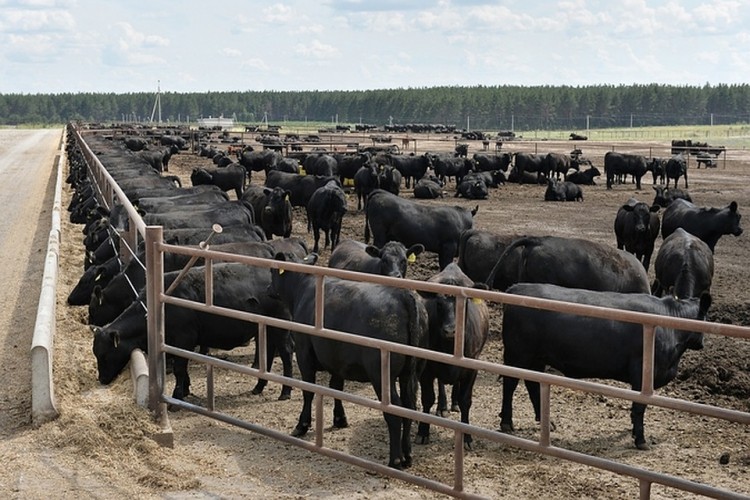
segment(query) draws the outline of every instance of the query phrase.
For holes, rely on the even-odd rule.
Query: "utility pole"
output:
[[[158,79],[157,84],[157,91],[155,101],[150,120],[152,124],[154,120],[154,116],[158,109],[158,120],[157,124],[161,124],[162,119],[161,114],[160,91],[160,82]]]

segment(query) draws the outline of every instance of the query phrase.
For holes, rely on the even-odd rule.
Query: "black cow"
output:
[[[579,171],[579,166],[578,162],[572,163],[569,155],[551,152],[545,156],[546,168],[551,178],[553,176],[560,181],[561,176],[565,176],[571,168]]]
[[[415,184],[424,176],[426,172],[432,165],[431,156],[427,153],[420,155],[400,155],[390,154],[386,157],[389,164],[398,170],[405,181],[405,187],[410,189],[412,178]]]
[[[141,250],[138,259],[132,259],[119,274],[104,286],[95,283],[92,291],[88,309],[89,319],[89,324],[102,326],[112,321],[130,305],[145,285],[145,272],[142,264],[144,254]],[[270,258],[274,255],[275,243],[286,240],[274,240],[268,243],[270,248],[260,243],[262,235],[242,228],[229,227],[220,234],[215,235],[212,240],[212,248],[221,249],[222,245],[234,242],[241,242],[245,244],[245,250],[238,250],[235,246],[231,252],[260,257]],[[197,245],[204,241],[211,231],[205,228],[190,228],[170,231],[165,231],[164,236],[166,242],[181,245]],[[164,265],[165,271],[177,270],[184,266],[184,260],[172,259],[165,256]]]
[[[258,324],[168,304],[165,307],[165,341],[169,345],[192,351],[197,347],[228,350],[248,344],[258,334]],[[214,285],[213,300],[214,305],[247,312],[285,319],[290,318],[280,301],[269,296],[268,289],[271,283],[271,274],[268,269],[248,266],[235,263],[218,263],[213,266]],[[112,322],[102,328],[94,327],[93,351],[97,361],[98,378],[101,384],[110,384],[127,365],[133,348],[147,349],[145,302],[145,292],[142,292],[136,301]],[[270,371],[275,353],[282,358],[284,376],[292,377],[292,343],[289,331],[269,326],[266,366]],[[170,295],[175,297],[200,301],[205,299],[205,268],[196,266],[190,270]],[[177,399],[183,399],[190,394],[190,382],[187,359],[175,356],[173,370],[176,382],[172,396]],[[260,378],[252,392],[260,395],[267,382]],[[165,286],[169,286],[180,272],[165,274]],[[288,399],[292,388],[284,385],[280,399]]]
[[[354,186],[357,197],[357,210],[361,210],[363,205],[367,207],[367,199],[372,191],[379,188],[381,179],[378,172],[378,165],[374,162],[368,162],[357,171],[354,177]]]
[[[660,225],[659,217],[656,213],[661,208],[657,205],[650,206],[631,197],[628,202],[619,208],[614,223],[614,229],[617,241],[617,248],[634,254],[648,272],[650,261],[654,248],[655,241],[659,233]]]
[[[243,194],[242,199],[251,204],[258,223],[263,228],[266,238],[270,240],[274,235],[286,238],[291,235],[292,227],[292,207],[289,200],[290,192],[279,187],[270,188],[254,185],[249,185]]]
[[[160,144],[163,146],[176,146],[179,150],[187,148],[187,141],[182,137],[178,135],[162,135],[160,138]]]
[[[444,384],[452,384],[454,388],[453,393],[461,413],[461,422],[469,424],[469,413],[472,402],[473,388],[478,371],[432,361],[427,361],[419,379],[420,383],[422,408],[425,413],[429,413],[435,401],[434,384],[436,378],[442,391]],[[423,293],[429,320],[429,349],[450,354],[454,353],[456,321],[456,310],[455,297],[429,293]],[[489,311],[486,302],[476,299],[467,301],[465,313],[463,356],[469,358],[478,358],[487,340],[489,333]],[[455,263],[451,263],[439,273],[431,277],[428,281],[455,286],[470,287],[475,285]],[[426,445],[429,441],[430,428],[428,423],[420,422],[417,434],[417,442]],[[472,436],[464,433],[464,444],[466,448],[471,449]]]
[[[417,181],[414,185],[414,197],[418,199],[435,199],[443,196],[443,184],[435,175],[426,175]]]
[[[671,188],[664,186],[652,186],[655,191],[655,196],[653,204],[665,208],[675,199],[683,199],[692,203],[692,198],[688,192],[677,188]]]
[[[457,185],[454,197],[464,197],[468,199],[486,199],[489,193],[488,188],[483,179],[475,178],[465,178]]]
[[[482,180],[485,183],[487,187],[497,188],[502,184],[506,183],[507,179],[503,172],[499,170],[493,171],[472,171],[466,174],[461,182],[468,181]]]
[[[408,246],[420,243],[429,251],[438,253],[439,265],[441,270],[450,263],[457,254],[459,237],[461,232],[472,227],[473,217],[478,211],[478,205],[473,211],[460,207],[435,207],[423,206],[379,189],[372,192],[367,202],[364,241],[369,242],[371,231],[375,246],[381,247],[390,240],[399,241]]]
[[[379,188],[387,191],[395,195],[398,195],[400,191],[400,187],[402,179],[402,174],[395,167],[388,165],[380,165],[378,169],[379,183]]]
[[[269,150],[257,151],[245,150],[238,154],[238,162],[246,169],[248,180],[251,180],[252,171],[264,171],[267,173],[282,159],[282,155],[278,151]]]
[[[565,176],[565,180],[576,184],[587,185],[596,185],[594,178],[601,175],[600,171],[594,166],[592,166],[587,169],[583,171],[574,171],[569,173]]]
[[[713,253],[706,243],[681,228],[677,228],[674,232],[665,239],[660,248],[655,261],[655,279],[652,285],[652,295],[661,296],[666,292],[677,298],[699,297],[703,292],[709,292],[712,282],[714,267]]]
[[[504,348],[504,364],[511,366],[543,372],[548,365],[570,377],[612,379],[630,384],[633,390],[639,391],[642,385],[643,336],[641,324],[601,319],[506,304],[504,308],[502,333]],[[648,294],[628,294],[572,289],[546,284],[533,284],[521,283],[507,289],[508,293],[610,308],[628,310],[660,315],[703,320],[711,303],[711,295],[705,294],[698,299],[678,300],[672,297],[658,298]],[[703,349],[703,334],[656,326],[654,351],[654,388],[663,387],[676,377],[680,357],[686,349]],[[501,430],[508,432],[513,430],[512,398],[519,380],[505,375],[503,379],[503,394],[501,420]],[[636,447],[640,449],[649,449],[644,434],[644,422],[645,404],[633,402],[631,411],[632,431]],[[539,382],[525,381],[526,387],[534,409],[536,420],[540,420],[540,403]]]
[[[265,185],[271,188],[276,187],[280,187],[290,192],[290,201],[293,207],[299,206],[306,207],[311,197],[315,190],[325,185],[332,180],[338,183],[337,177],[333,176],[301,175],[272,170],[266,173]]]
[[[168,164],[172,155],[178,153],[179,149],[175,146],[169,146],[169,147],[153,150],[143,150],[138,152],[138,157],[145,161],[148,164],[157,172],[168,171]]]
[[[636,184],[636,189],[641,190],[641,179],[647,170],[647,165],[645,156],[621,153],[610,151],[605,154],[604,161],[604,168],[607,179],[607,189],[611,189],[616,178],[620,176],[632,175]]]
[[[127,149],[134,152],[143,151],[141,150],[147,149],[149,144],[147,140],[139,137],[127,137],[124,139],[124,143]]]
[[[90,303],[93,291],[96,285],[103,287],[107,285],[121,270],[121,262],[119,256],[113,256],[101,264],[91,266],[86,269],[73,289],[67,297],[67,303],[70,305],[86,305]]]
[[[583,193],[581,188],[579,185],[569,181],[559,181],[550,177],[547,182],[547,187],[544,196],[544,201],[583,201]]]
[[[656,157],[652,157],[647,163],[647,170],[652,172],[653,180],[653,184],[656,185],[657,183],[662,184],[665,182],[665,168],[667,163],[667,159]]]
[[[650,288],[647,274],[642,264],[631,254],[603,244],[583,239],[552,236],[531,236],[517,239],[510,244],[498,259],[487,280],[487,284],[494,289],[504,291],[511,285],[521,282],[549,283],[572,288],[580,288],[601,291],[614,291],[626,293],[648,293]]]
[[[205,168],[199,167],[193,169],[190,177],[192,186],[205,185],[214,185],[226,192],[234,190],[237,199],[241,199],[244,188],[246,171],[239,163],[234,163],[224,167],[214,168]]]
[[[427,347],[428,316],[422,300],[416,292],[375,284],[327,278],[325,282],[325,328],[420,347]],[[317,371],[322,370],[331,373],[330,388],[343,391],[344,380],[370,382],[379,398],[385,389],[389,391],[391,403],[411,409],[416,409],[417,376],[423,363],[417,359],[396,353],[390,354],[390,388],[381,386],[381,356],[379,350],[295,332],[294,337],[296,358],[302,380],[309,383],[315,383]],[[285,270],[272,270],[271,296],[279,297],[286,305],[294,321],[310,325],[314,325],[316,276]],[[411,466],[411,420],[384,412],[389,435],[389,467],[402,468]],[[312,417],[311,412],[313,393],[303,391],[303,407],[292,435],[303,436],[310,428]],[[348,425],[341,400],[335,400],[333,426],[341,429]],[[291,260],[283,254],[277,254],[276,258],[281,261]],[[311,254],[309,261],[315,262],[317,256]],[[401,390],[400,395],[396,387],[397,379]]]
[[[514,154],[515,158],[515,166],[517,173],[518,182],[521,184],[527,180],[525,173],[536,173],[536,182],[541,183],[542,178],[548,179],[550,174],[548,164],[546,161],[546,156],[537,154],[519,152]]]
[[[336,180],[331,180],[324,186],[316,190],[312,195],[307,205],[308,232],[313,231],[314,237],[314,247],[313,252],[317,253],[319,249],[320,230],[323,230],[325,238],[325,247],[330,246],[331,250],[335,249],[339,241],[343,216],[347,210],[346,195]]]
[[[684,155],[680,154],[671,157],[666,163],[665,168],[666,184],[669,188],[670,179],[674,179],[675,186],[673,187],[677,188],[678,181],[681,176],[684,176],[685,184],[685,189],[688,189],[688,172],[687,163]]]
[[[698,207],[690,202],[680,199],[675,199],[665,210],[662,221],[662,238],[666,239],[671,234],[680,227],[704,241],[713,252],[718,241],[722,235],[729,234],[736,236],[742,235],[743,230],[740,225],[741,215],[738,211],[738,204],[733,200],[726,208],[714,208]]]
[[[337,154],[335,157],[337,161],[337,169],[341,184],[344,185],[345,179],[353,179],[358,170],[366,164],[371,159],[371,155],[365,152],[352,155]]]
[[[504,153],[497,155],[492,155],[481,153],[474,153],[473,158],[475,165],[475,170],[481,172],[485,172],[498,171],[507,172],[512,160],[512,155],[509,153]]]
[[[454,177],[457,185],[459,184],[464,176],[472,169],[473,165],[472,160],[461,156],[457,157],[444,155],[432,155],[431,159],[434,171],[436,175],[442,182],[446,183],[449,177]]]
[[[389,241],[381,248],[350,239],[344,239],[332,252],[328,263],[329,267],[344,269],[387,276],[405,278],[408,262],[415,262],[416,256],[424,251],[423,245],[419,244],[406,248],[402,243],[395,241]]]
[[[219,224],[223,226],[254,226],[255,216],[250,205],[239,200],[215,204],[207,208],[194,208],[186,209],[179,207],[175,210],[159,213],[148,213],[142,216],[143,221],[148,225],[161,225],[169,229],[202,227],[209,228],[214,224]]]
[[[329,177],[334,175],[338,175],[336,159],[331,155],[323,153],[319,153],[317,154],[311,154],[306,157],[303,163],[303,167],[307,175],[317,175]]]
[[[521,184],[525,183],[536,184],[546,184],[546,177],[540,176],[536,173],[527,171],[520,172],[516,166],[513,166],[510,171],[507,178],[508,182]]]
[[[459,241],[458,256],[457,264],[469,278],[475,282],[485,283],[497,261],[509,244],[520,237],[519,235],[498,235],[481,229],[470,229],[461,233]]]

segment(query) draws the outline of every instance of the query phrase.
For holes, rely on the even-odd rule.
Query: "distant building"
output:
[[[197,120],[199,128],[214,128],[218,127],[222,129],[230,129],[234,127],[235,123],[233,118],[226,118],[222,116],[216,117],[210,117],[206,118],[201,118]]]

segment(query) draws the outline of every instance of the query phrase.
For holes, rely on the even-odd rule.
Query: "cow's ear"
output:
[[[634,206],[626,203],[627,204],[622,205],[621,209],[626,210],[624,211],[632,212],[634,208]]]
[[[313,252],[309,254],[303,259],[303,263],[311,265],[315,265],[319,258],[318,254]]]
[[[376,258],[380,258],[381,256],[381,250],[375,246],[373,245],[367,245],[365,248],[365,252],[370,256]]]
[[[282,252],[278,252],[274,255],[274,259],[276,260],[285,261],[287,260],[286,255],[286,254]]]
[[[661,207],[658,205],[655,204],[650,207],[650,212],[657,212],[659,211]]]
[[[414,245],[413,245],[407,249],[407,257],[416,256],[420,254],[425,250],[424,245],[420,244],[416,244]]]
[[[476,205],[476,206],[471,212],[472,217],[475,216],[479,209],[479,205]]]
[[[738,207],[738,205],[736,201],[732,201],[729,206],[730,211],[734,213],[735,212],[737,211]]]

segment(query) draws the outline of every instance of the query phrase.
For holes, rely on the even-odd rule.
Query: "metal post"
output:
[[[652,395],[654,390],[653,385],[654,352],[655,350],[655,329],[654,325],[643,325],[643,351],[642,376],[641,393],[645,395]]]
[[[163,293],[163,253],[155,246],[163,241],[163,228],[159,226],[146,226],[146,263],[148,271],[146,275],[147,304],[148,350],[149,382],[149,407],[157,420],[166,417],[166,405],[161,401],[164,389],[165,371],[164,355],[161,348],[165,341],[164,336],[164,305],[159,296]]]

